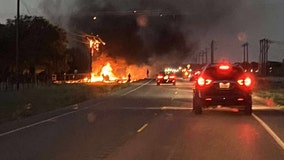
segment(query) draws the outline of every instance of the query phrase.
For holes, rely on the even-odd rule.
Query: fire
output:
[[[104,80],[114,81],[118,79],[115,75],[114,76],[113,70],[109,62],[107,62],[107,64],[102,68],[101,75],[102,76]]]
[[[95,73],[92,73],[91,76],[91,82],[95,82],[108,81],[115,81],[119,79],[114,75],[113,70],[110,63],[108,61],[105,66],[103,66],[100,73],[98,74],[100,75],[95,75]]]
[[[106,55],[106,54],[102,54],[98,56],[97,56],[95,60],[92,63],[92,69],[91,78],[87,78],[83,80],[86,82],[103,82],[107,83],[111,82],[124,83],[130,81],[135,81],[139,79],[147,78],[147,72],[150,67],[146,65],[129,65],[124,59],[120,58],[112,58]]]
[[[91,73],[91,77],[90,82],[99,82],[103,81],[103,77],[102,76],[98,76],[94,74],[96,73]]]
[[[103,75],[108,76],[113,76],[112,69],[112,68],[109,62],[102,68],[102,76],[105,76]]]
[[[142,79],[143,78],[148,77],[149,72],[148,70],[149,66],[143,65],[129,65],[124,59],[116,57],[116,58],[109,57],[106,53],[103,53],[100,49],[100,45],[106,45],[106,44],[98,35],[94,36],[90,35],[87,35],[86,37],[88,41],[90,50],[90,64],[91,78],[88,77],[84,78],[84,82],[117,82],[121,83],[134,81],[138,79]],[[147,77],[146,74],[146,70],[147,72]]]

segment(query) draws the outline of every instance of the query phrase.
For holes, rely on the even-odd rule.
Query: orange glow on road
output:
[[[257,133],[255,129],[252,125],[248,124],[244,124],[246,123],[242,124],[239,124],[237,128],[238,134],[239,135],[238,139],[245,144],[247,144],[249,146],[253,145],[255,141],[255,140],[257,137]]]

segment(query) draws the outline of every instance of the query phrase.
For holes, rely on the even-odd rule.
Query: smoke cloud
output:
[[[111,57],[125,59],[128,64],[145,64],[149,65],[158,64],[179,64],[196,60],[196,54],[202,46],[201,41],[208,38],[208,45],[211,38],[214,39],[209,32],[218,30],[216,34],[222,34],[222,28],[225,34],[234,34],[235,38],[241,32],[235,29],[237,25],[230,22],[244,5],[245,0],[236,1],[226,0],[221,1],[205,0],[153,0],[60,0],[51,0],[40,3],[44,12],[54,21],[65,27],[70,33],[91,34],[98,35],[107,43],[103,50]],[[93,19],[94,15],[96,18],[95,22]],[[74,42],[70,44],[75,44],[78,42]]]

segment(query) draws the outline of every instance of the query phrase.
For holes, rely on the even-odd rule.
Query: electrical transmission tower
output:
[[[260,42],[260,48],[259,63],[259,69],[260,75],[265,76],[267,75],[268,59],[268,50],[270,46],[270,43],[273,43],[273,41],[266,39],[261,39]]]
[[[211,43],[211,63],[214,63],[214,51],[215,49],[214,44],[214,40],[212,40]]]

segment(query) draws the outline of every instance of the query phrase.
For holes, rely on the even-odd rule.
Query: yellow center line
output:
[[[145,124],[141,127],[141,128],[137,130],[137,133],[139,133],[143,131],[148,125],[148,123],[147,123]]]

